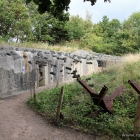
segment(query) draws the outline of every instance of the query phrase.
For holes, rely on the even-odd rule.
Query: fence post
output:
[[[57,125],[59,120],[62,104],[64,92],[64,87],[62,86],[60,94],[58,106],[56,116],[56,118],[55,121]]]

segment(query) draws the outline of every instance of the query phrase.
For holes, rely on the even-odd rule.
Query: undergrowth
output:
[[[130,139],[133,137],[123,137],[122,134],[133,134],[134,118],[135,118],[137,101],[137,94],[132,87],[128,84],[128,80],[133,80],[140,85],[140,75],[139,71],[140,67],[140,62],[137,62],[129,64],[123,65],[119,65],[113,68],[107,69],[102,72],[95,74],[91,75],[92,80],[89,82],[94,84],[93,90],[98,93],[105,84],[108,88],[108,94],[111,94],[118,86],[124,85],[125,87],[124,91],[121,95],[117,96],[114,101],[114,105],[113,109],[114,111],[113,115],[106,113],[100,113],[97,115],[92,115],[90,118],[88,114],[100,109],[99,107],[94,105],[90,97],[89,93],[87,93],[79,83],[75,81],[74,83],[65,85],[64,96],[62,108],[62,113],[64,118],[60,119],[59,125],[70,126],[74,128],[82,131],[91,133],[96,134],[105,139],[119,140],[124,139]],[[55,118],[56,114],[59,97],[61,86],[53,89],[42,92],[37,95],[37,103],[34,102],[33,98],[30,98],[28,101],[29,106],[36,111],[44,116],[45,116],[46,120],[53,122]],[[81,78],[84,79],[86,78]]]
[[[81,49],[78,44],[78,43],[73,41],[69,42],[67,42],[64,44],[59,44],[51,45],[50,43],[50,45],[47,43],[42,43],[40,42],[36,43],[32,42],[28,42],[18,43],[12,42],[6,43],[8,42],[2,41],[0,39],[0,46],[4,47],[5,46],[9,46],[20,47],[31,48],[36,49],[51,50],[57,51],[70,52],[74,52],[80,49]],[[92,51],[86,48],[82,48],[82,49],[85,50]]]

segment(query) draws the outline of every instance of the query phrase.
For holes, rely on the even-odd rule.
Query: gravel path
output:
[[[26,103],[27,100],[29,96],[29,93],[25,93],[23,94],[22,94],[10,97],[4,99],[0,99],[0,140],[98,140],[95,136],[91,135],[86,135],[79,132],[74,131],[70,129],[64,128],[58,128],[53,126],[49,124],[46,124],[44,120],[38,115],[34,113],[31,109],[29,109]]]

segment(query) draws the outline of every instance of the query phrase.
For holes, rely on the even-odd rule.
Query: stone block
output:
[[[67,60],[65,64],[64,62],[64,81],[67,81],[72,80],[72,75],[71,74],[73,70],[73,59],[68,57],[67,56]]]
[[[48,61],[48,77],[49,85],[53,85],[53,78],[54,80],[53,70],[52,61]]]
[[[65,82],[64,81],[64,60],[58,60],[56,64],[56,69],[57,67],[56,71],[56,75],[58,84],[61,83]]]
[[[48,63],[46,66],[42,66],[40,70],[39,69],[40,74],[39,81],[39,86],[48,86],[49,81],[48,80]]]

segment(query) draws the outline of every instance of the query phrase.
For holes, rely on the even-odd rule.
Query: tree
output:
[[[85,20],[80,17],[79,15],[73,16],[72,15],[66,25],[66,30],[68,31],[68,35],[69,41],[73,40],[78,41],[85,36],[87,35],[85,34],[92,34],[93,28],[93,24],[91,20],[91,13],[90,15],[87,11],[86,15],[86,19]]]
[[[47,42],[54,44],[55,43],[59,43],[64,40],[68,40],[68,32],[66,28],[65,28],[67,21],[68,20],[61,21],[50,14],[49,13],[45,13],[43,14],[39,14],[37,15],[34,23],[33,22],[33,27],[34,41]],[[69,13],[64,13],[65,17],[65,15]],[[67,17],[68,16],[69,16],[68,14]]]
[[[135,52],[139,51],[140,35],[140,12],[135,12],[137,13],[133,13],[128,19],[123,22],[123,31],[128,34],[126,39],[123,39],[122,42],[122,46],[126,48],[128,48],[126,49],[130,52]]]
[[[96,34],[91,33],[87,33],[81,38],[80,43],[81,48],[88,48],[95,52],[99,52],[98,53],[102,52],[103,48],[102,49],[103,45],[103,38],[99,36],[94,35]]]
[[[46,12],[42,14],[40,14],[37,10],[37,6],[32,2],[31,2],[27,4],[27,6],[29,9],[29,14],[31,18],[32,24],[32,29],[34,37],[33,41],[38,42],[48,42],[52,44],[57,43],[59,43],[64,40],[68,40],[68,33],[66,27],[65,29],[65,25],[69,19],[69,13],[67,12],[62,12],[60,16],[59,14],[59,18],[54,17],[51,13]]]
[[[86,19],[84,21],[84,27],[85,33],[92,33],[93,31],[93,27],[92,18],[92,14],[90,14],[87,10],[86,12]]]
[[[134,30],[134,28],[139,29],[140,27],[140,12],[136,12],[132,14],[128,19],[124,21],[124,28],[128,27],[127,26],[128,24],[130,28],[130,26],[133,27]]]
[[[32,33],[31,26],[31,22],[29,18],[28,9],[25,5],[21,0],[1,0],[0,3],[0,36],[7,39],[7,40],[12,39],[16,39],[16,43],[17,42],[21,41],[22,42],[28,38],[30,38]]]
[[[69,40],[79,40],[84,34],[84,20],[78,15],[76,16],[71,16],[71,17],[67,23],[66,26],[66,30],[67,28]]]
[[[42,14],[40,14],[37,10],[37,6],[32,2],[28,3],[30,4],[24,4],[26,3],[22,0],[1,0],[0,3],[0,38],[6,41],[13,40],[11,41],[15,40],[17,42],[32,41],[39,42],[37,41],[45,42],[58,43],[62,41],[63,40],[68,40],[68,33],[66,27],[65,29],[65,25],[69,19],[69,13],[62,12],[60,16],[59,15],[59,19],[54,17],[53,15],[47,12]]]
[[[58,16],[62,14],[61,13],[65,10],[68,11],[70,2],[72,1],[70,0],[33,0],[34,1],[38,6],[38,11],[41,13],[43,13],[47,11],[47,12],[51,12],[54,16]],[[95,4],[97,0],[84,0],[84,2],[86,1],[90,1],[92,6],[93,5]],[[26,0],[27,3],[31,2],[32,0],[30,0]],[[109,0],[104,0],[104,2],[110,1],[109,2],[111,1]]]

